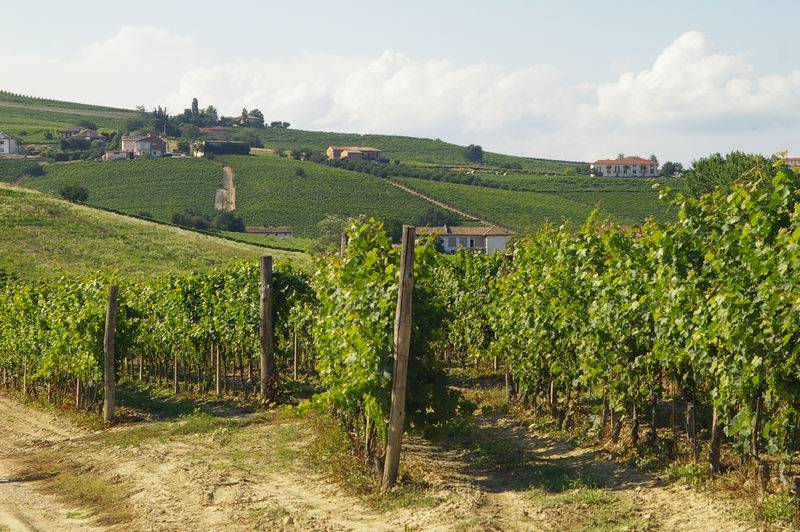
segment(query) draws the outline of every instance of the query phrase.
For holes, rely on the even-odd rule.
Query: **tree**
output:
[[[243,127],[247,127],[248,125],[248,112],[246,108],[243,108],[241,114],[241,118],[240,122]]]
[[[77,122],[77,125],[81,127],[95,131],[97,130],[97,126],[96,123],[88,119],[82,119]]]
[[[651,154],[649,158],[649,160],[654,162],[658,163],[658,159],[655,154]]]
[[[264,127],[264,119],[263,114],[260,110],[256,109],[252,109],[248,115],[248,127],[256,127],[260,128]]]
[[[666,177],[679,177],[683,175],[683,166],[680,162],[675,163],[668,161],[661,167],[660,175]]]
[[[201,133],[199,127],[193,124],[183,124],[180,128],[181,134],[181,138],[190,141],[194,140],[200,137]]]
[[[62,198],[72,203],[84,202],[88,200],[89,195],[86,187],[75,184],[68,184],[63,186],[59,189],[59,193]]]
[[[209,105],[203,113],[203,119],[204,125],[209,126],[213,126],[218,124],[219,120],[218,111],[213,105]]]
[[[768,184],[774,174],[774,166],[778,161],[777,157],[768,158],[754,154],[746,154],[742,152],[733,152],[723,157],[718,153],[693,162],[692,167],[686,174],[686,184],[691,195],[695,197],[711,192],[717,188],[727,191],[732,184],[746,178],[754,178],[757,174],[765,178]]]
[[[463,149],[463,155],[466,160],[470,162],[481,162],[483,159],[483,151],[481,145],[475,145],[471,144]]]
[[[620,160],[625,159],[625,154],[623,153],[619,153],[617,158]]]
[[[628,172],[630,168],[630,165],[626,164],[625,164],[622,166],[624,175],[628,176]]]
[[[193,98],[191,106],[191,115],[193,120],[197,120],[198,119],[200,115],[199,110],[199,104],[197,98]]]
[[[245,225],[242,219],[238,216],[228,211],[220,211],[215,216],[213,222],[214,229],[235,232],[244,232],[245,228]]]

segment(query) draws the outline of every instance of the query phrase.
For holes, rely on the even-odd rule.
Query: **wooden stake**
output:
[[[214,357],[215,369],[215,373],[216,395],[219,396],[221,395],[221,372],[220,355],[220,351],[219,346],[212,343],[211,347],[212,353],[212,357]]]
[[[398,300],[394,325],[394,344],[395,358],[389,427],[387,436],[386,455],[382,480],[382,489],[386,491],[393,487],[397,478],[405,416],[406,385],[412,321],[411,316],[414,281],[413,265],[414,264],[415,226],[404,226],[402,236],[401,266],[399,276]]]
[[[116,315],[118,295],[118,285],[110,285],[108,290],[107,303],[107,311],[105,324],[104,345],[104,421],[108,423],[114,421],[115,401],[115,337]]]
[[[299,345],[298,334],[295,328],[293,342],[294,346],[293,369],[293,380],[297,380],[298,359],[299,351]]]
[[[260,338],[261,370],[260,380],[262,400],[267,401],[274,399],[276,378],[276,366],[273,343],[272,314],[272,256],[262,256],[260,260]]]

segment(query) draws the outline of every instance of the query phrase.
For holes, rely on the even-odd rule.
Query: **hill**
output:
[[[255,132],[265,147],[275,150],[308,149],[318,152],[323,152],[331,145],[371,146],[382,150],[381,156],[392,161],[398,160],[404,163],[414,163],[441,166],[455,166],[472,165],[464,159],[463,147],[436,139],[418,138],[392,135],[335,133],[331,132],[319,132],[278,128],[251,129]],[[488,152],[484,152],[483,163],[491,167],[513,166],[528,172],[562,174],[568,168],[578,168],[587,164],[575,161],[560,161],[537,158],[519,157]]]
[[[214,213],[215,190],[222,185],[222,169],[220,165],[204,159],[190,158],[158,158],[106,163],[98,163],[94,161],[77,161],[72,163],[43,165],[43,176],[23,179],[19,184],[27,188],[32,188],[57,196],[60,188],[70,183],[86,187],[89,192],[89,205],[120,211],[125,213],[148,217],[164,222],[170,222],[173,213],[182,213],[187,209],[197,213]]]
[[[437,200],[477,215],[484,219],[522,231],[527,228],[534,229],[546,220],[557,223],[567,218],[573,224],[582,222],[595,207],[599,207],[601,217],[613,222],[629,225],[639,224],[650,216],[661,222],[675,219],[676,213],[658,198],[658,188],[652,180],[629,178],[601,178],[578,176],[571,177],[565,176],[550,177],[538,176],[500,176],[480,174],[482,186],[471,186],[409,178],[395,178],[398,182]],[[684,179],[669,179],[658,182],[669,185],[676,192],[684,190]]]
[[[296,236],[316,236],[317,224],[328,215],[345,217],[364,215],[388,222],[417,223],[431,211],[442,216],[456,216],[375,176],[333,168],[315,163],[270,156],[236,156],[230,155],[216,158],[232,168],[235,174],[237,205],[236,211],[248,225],[293,225]]]
[[[170,272],[201,271],[224,265],[238,258],[253,258],[270,253],[276,260],[287,260],[300,266],[309,265],[308,257],[304,254],[278,251],[217,238],[210,236],[73,204],[32,191],[0,183],[0,263],[0,269],[25,279],[53,279],[63,275],[80,274],[95,270],[117,271],[124,277],[143,278]]]

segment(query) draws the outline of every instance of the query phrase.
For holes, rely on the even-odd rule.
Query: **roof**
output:
[[[17,138],[2,132],[0,132],[0,139],[4,139],[21,140]]]
[[[203,127],[199,128],[201,132],[227,132],[229,131],[225,128],[221,126],[214,126],[210,127]]]
[[[63,133],[74,132],[76,133],[81,131],[83,128],[80,126],[72,126],[70,127],[59,131],[59,133]]]
[[[658,166],[658,162],[647,159],[642,158],[638,156],[634,156],[621,159],[598,160],[592,163],[592,165],[629,165],[637,165],[641,164],[654,165]]]
[[[293,231],[292,226],[245,226],[245,233],[258,233],[262,234],[273,233],[292,233]]]
[[[332,145],[328,147],[333,150],[342,151],[381,151],[381,150],[373,147],[361,146],[336,146]]]
[[[441,227],[416,227],[416,235],[428,234],[436,232],[440,235],[473,236],[507,236],[508,233],[496,226],[481,226],[477,227],[449,226],[446,225]]]

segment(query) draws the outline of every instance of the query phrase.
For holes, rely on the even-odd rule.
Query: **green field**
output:
[[[308,148],[322,153],[331,145],[350,145],[371,146],[382,150],[382,157],[391,160],[399,160],[403,163],[421,163],[433,165],[458,166],[472,164],[466,162],[463,156],[463,147],[436,139],[417,138],[401,136],[369,134],[365,135],[355,134],[307,131],[292,129],[267,128],[259,130],[255,130],[265,146],[273,149],[282,148],[286,150]],[[519,163],[526,171],[538,173],[555,173],[562,174],[566,168],[578,166],[579,162],[569,162],[513,156],[484,152],[484,163],[491,165],[512,164]]]
[[[662,186],[667,185],[675,192],[683,191],[685,179],[664,178],[656,180],[629,178],[604,178],[577,176],[573,177],[561,176],[546,177],[542,176],[510,176],[480,175],[484,182],[497,183],[512,190],[525,191],[556,195],[592,207],[599,206],[602,210],[611,214],[616,221],[629,225],[641,223],[650,216],[662,222],[675,219],[675,212],[669,210],[667,204],[659,200],[657,183]]]
[[[331,168],[324,165],[276,157],[252,156],[221,156],[216,159],[230,165],[235,173],[237,212],[248,225],[292,225],[297,237],[312,237],[317,235],[317,224],[328,215],[336,215],[344,218],[353,216],[364,215],[384,221],[395,220],[412,225],[433,206],[430,202],[402,190],[379,178],[369,175]]]
[[[179,272],[202,271],[227,264],[236,259],[272,255],[277,260],[287,260],[301,267],[308,267],[309,261],[305,254],[271,250],[222,239],[73,204],[32,191],[0,183],[0,267],[21,278],[51,280],[64,275],[80,275],[93,271],[115,271],[124,277],[143,278],[159,275],[170,271]]]
[[[48,143],[52,142],[45,139],[45,132],[55,133],[54,138],[59,139],[57,131],[76,125],[79,121],[88,119],[92,121],[98,126],[98,130],[107,132],[116,131],[122,120],[105,116],[96,116],[92,111],[80,112],[71,112],[52,110],[42,110],[18,107],[8,107],[0,104],[0,131],[18,137],[25,143]]]
[[[519,232],[532,232],[549,222],[559,224],[564,221],[569,221],[572,226],[580,225],[587,217],[593,208],[586,205],[555,195],[497,189],[408,178],[397,178],[396,181],[435,199],[488,221]],[[607,213],[601,213],[601,218],[610,217]]]
[[[222,169],[220,165],[204,159],[188,158],[163,158],[101,163],[90,161],[44,165],[45,175],[23,180],[20,184],[25,187],[32,188],[57,196],[59,188],[67,184],[76,184],[86,187],[89,193],[88,204],[136,215],[147,213],[157,220],[169,222],[173,213],[182,213],[186,208],[198,213],[214,214],[215,190],[222,185]]]

